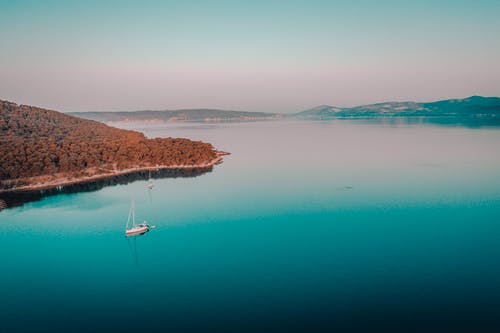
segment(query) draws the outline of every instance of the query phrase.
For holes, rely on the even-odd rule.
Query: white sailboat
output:
[[[130,236],[141,235],[149,231],[150,227],[150,226],[146,221],[142,222],[144,223],[136,224],[135,219],[135,204],[133,198],[131,202],[131,207],[129,213],[126,226],[126,236],[128,237]],[[130,221],[132,221],[132,224],[129,228]]]
[[[149,176],[148,178],[149,180],[147,185],[148,189],[152,189],[154,186],[153,180],[151,178],[151,172],[149,169]]]

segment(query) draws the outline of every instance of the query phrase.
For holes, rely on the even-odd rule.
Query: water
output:
[[[97,331],[218,332],[306,331],[385,332],[494,332],[500,329],[500,131],[496,129],[474,129],[420,125],[388,125],[365,122],[334,121],[330,122],[269,122],[229,124],[133,125],[150,136],[179,136],[203,140],[233,154],[211,172],[195,178],[159,179],[150,193],[144,181],[109,187],[93,192],[54,196],[0,213],[0,331],[93,332]],[[123,237],[131,196],[135,196],[137,220],[146,219],[158,228],[136,239]]]

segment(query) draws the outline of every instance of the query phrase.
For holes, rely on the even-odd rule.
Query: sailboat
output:
[[[126,236],[128,237],[130,236],[141,235],[149,231],[149,230],[151,226],[145,221],[143,223],[137,224],[136,225],[135,218],[135,204],[133,198],[131,202],[131,207],[129,213],[126,226]],[[132,221],[132,223],[131,227],[129,227],[130,221]]]
[[[148,189],[152,189],[154,186],[153,180],[151,178],[151,172],[149,169],[149,176],[148,178],[149,180],[147,185]]]

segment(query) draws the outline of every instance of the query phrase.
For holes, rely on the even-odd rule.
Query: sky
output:
[[[500,96],[500,0],[380,1],[355,0],[345,1],[277,1],[273,0],[231,1],[116,1],[0,0],[0,99],[64,111],[102,111],[156,109],[205,108],[277,112],[294,112],[324,104],[346,107],[385,101],[429,101],[474,95]]]

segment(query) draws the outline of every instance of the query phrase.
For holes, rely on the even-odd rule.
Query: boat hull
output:
[[[140,226],[142,227],[138,227],[126,230],[126,235],[127,237],[136,235],[140,235],[145,233],[149,231],[149,228],[146,226]]]

